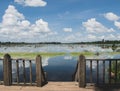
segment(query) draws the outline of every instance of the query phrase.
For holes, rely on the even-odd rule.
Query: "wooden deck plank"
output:
[[[0,85],[0,89],[2,89],[0,91],[95,91],[93,89],[79,88],[78,83],[76,82],[47,82],[49,83],[43,86],[43,87],[29,86],[8,86]]]
[[[109,88],[103,88],[99,87],[101,88],[95,87],[94,86],[90,88],[86,87],[87,88],[79,88],[78,83],[76,82],[48,82],[48,84],[46,84],[46,85],[42,87],[30,86],[8,86],[0,85],[0,91],[120,91],[120,88],[113,88],[115,89],[111,88],[113,89]]]

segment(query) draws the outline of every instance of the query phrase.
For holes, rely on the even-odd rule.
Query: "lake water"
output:
[[[78,52],[91,51],[95,53],[98,52],[112,52],[112,48],[104,49],[98,46],[88,45],[56,45],[38,45],[40,46],[26,45],[28,46],[23,46],[5,47],[0,47],[0,51],[3,52],[21,52],[66,52],[66,55],[60,56],[50,57],[46,57],[42,58],[42,65],[45,72],[46,70],[47,74],[47,80],[50,81],[72,81],[72,75],[74,74],[78,58],[79,57],[74,57],[69,55],[70,52]],[[95,54],[94,58],[120,58],[120,55],[113,55],[113,56],[105,54],[104,54],[97,56]],[[13,64],[12,67],[13,81],[16,81],[16,66],[15,62],[11,63]],[[32,62],[33,80],[34,83],[36,78],[35,67],[35,63],[33,60]],[[23,68],[22,63],[23,62],[19,63],[20,70],[20,81],[23,81]],[[0,80],[4,79],[3,78],[3,64],[1,60],[0,62]],[[29,66],[28,62],[25,62],[26,68],[26,73],[27,81],[29,81]],[[88,62],[86,65],[86,72],[87,76],[86,76],[88,83],[89,81],[89,64]],[[93,63],[93,75],[95,75],[96,70],[96,66],[94,62]],[[94,78],[93,81],[96,81],[96,78]],[[102,68],[102,66],[100,66],[100,71]],[[103,78],[102,77],[101,75],[99,79]],[[100,65],[103,63],[99,63]],[[102,71],[101,73],[98,74],[102,74]],[[108,64],[107,62],[106,64]]]

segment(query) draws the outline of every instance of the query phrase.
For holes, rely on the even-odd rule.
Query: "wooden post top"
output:
[[[82,53],[79,57],[81,59],[85,59],[85,57]]]
[[[11,57],[7,52],[4,56],[4,58],[8,58],[11,59]]]
[[[40,57],[42,56],[38,54],[36,57]]]

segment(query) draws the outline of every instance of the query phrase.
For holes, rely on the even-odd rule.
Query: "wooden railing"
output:
[[[26,72],[25,63],[27,62],[29,65],[28,69],[29,67],[29,83],[28,81],[29,85],[34,85],[35,83],[33,81],[33,76],[32,72],[33,74],[32,69],[32,61],[36,61],[35,60],[31,60],[21,59],[13,59],[11,60],[15,61],[16,67],[16,82],[13,83],[19,85],[20,85],[21,81],[20,80],[20,75],[19,77],[20,73],[19,70],[23,70],[22,73],[23,80],[23,84],[26,85],[27,81],[26,75],[27,77]],[[20,61],[22,65],[22,68],[19,67]]]
[[[120,81],[120,68],[119,63],[120,65],[120,59],[86,59],[84,55],[80,55],[79,58],[74,75],[74,80],[78,81],[79,85],[79,87],[84,87],[89,83],[97,85],[113,85],[118,85],[120,84],[119,79]],[[12,59],[10,55],[9,54],[5,54],[3,59],[0,59],[1,60],[3,61],[3,81],[0,81],[0,83],[6,85],[4,86],[17,85],[31,85],[29,86],[35,85],[39,87],[41,87],[45,84],[47,83],[46,76],[42,66],[42,59],[40,55],[37,56],[35,60],[17,59]],[[16,81],[13,81],[12,72],[12,66],[13,62],[14,62],[16,69],[16,76],[15,74]],[[33,80],[33,74],[32,65],[33,61],[35,64],[36,70],[35,76],[36,74],[36,78],[34,82]],[[22,66],[22,76],[23,80],[21,82],[20,79],[20,63]],[[29,63],[29,75],[26,75],[26,61],[28,65]],[[25,76],[29,76],[29,79],[28,81],[27,79],[28,77]],[[106,77],[107,75],[107,79]]]
[[[3,83],[3,67],[0,67],[1,68],[1,72],[0,75],[1,73],[0,85],[4,84]],[[1,66],[3,66],[3,59],[1,57],[0,60]]]
[[[12,59],[10,55],[9,54],[5,54],[4,57],[4,59],[0,59],[1,60],[3,60],[3,79],[4,77],[3,81],[0,82],[2,83],[6,86],[15,85],[29,85],[33,86],[31,85],[37,85],[35,86],[41,87],[47,82],[46,77],[44,73],[44,71],[42,67],[42,63],[41,60],[42,60],[40,55],[39,54],[36,58],[36,60],[32,60],[20,59]],[[16,66],[16,81],[13,82],[12,75],[12,63],[15,62]],[[33,75],[32,66],[32,62],[36,62],[36,79],[34,83],[33,81]],[[26,68],[25,68],[26,66],[26,62],[28,62],[29,66],[29,81],[27,81],[28,76],[27,78],[26,76]],[[23,81],[20,81],[20,76],[19,78],[20,74],[18,73],[20,73],[20,69],[23,69],[22,70],[23,74],[22,72]],[[22,64],[22,68],[20,68],[19,63],[21,62]]]
[[[74,76],[74,80],[78,81],[79,85],[79,87],[85,87],[89,82],[89,86],[90,84],[93,85],[105,85],[103,86],[108,85],[120,85],[120,65],[117,64],[120,64],[120,59],[85,59],[85,56],[84,55],[80,55],[79,58],[79,60],[77,64],[76,70]]]

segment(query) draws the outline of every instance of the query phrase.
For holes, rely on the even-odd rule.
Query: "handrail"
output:
[[[115,58],[111,59],[84,59],[87,61],[91,60],[96,61],[103,61],[114,60],[120,60],[120,59],[115,59],[117,58],[113,59]]]
[[[120,64],[120,60],[119,58],[117,59],[118,58],[112,59],[108,58],[104,59],[96,59],[98,58],[94,59],[96,58],[90,59],[85,59],[84,55],[80,55],[79,58],[76,68],[74,76],[75,81],[77,78],[78,84],[79,82],[79,87],[85,87],[88,82],[91,83],[93,83],[97,85],[101,84],[105,84],[103,85],[107,84],[111,85],[116,84],[120,84],[117,79],[118,79],[118,70],[120,71],[118,68],[118,61]],[[93,68],[93,61],[94,63],[94,64],[96,68]],[[87,67],[87,76],[86,74],[86,65]],[[108,76],[107,76],[108,78],[104,77],[108,74]],[[108,79],[108,82],[105,81]],[[111,71],[115,70],[114,71],[114,72]],[[114,79],[114,83],[113,81]],[[80,71],[82,72],[79,72]],[[87,80],[86,78],[87,77]],[[90,81],[87,81],[88,80]]]
[[[28,62],[29,66],[29,76],[28,74],[29,78],[29,85],[31,85],[31,86],[35,83],[37,84],[35,85],[40,87],[42,86],[47,82],[46,77],[44,73],[44,71],[42,67],[42,60],[39,55],[38,57],[37,55],[36,60],[36,62],[35,60],[36,59],[31,60],[32,59],[28,59],[20,58],[16,59],[10,58],[12,57],[8,54],[5,54],[3,59],[0,60],[3,60],[3,73],[4,77],[3,82],[4,80],[4,85],[8,86],[12,85],[16,83],[17,85],[21,85],[22,82],[24,85],[28,85],[27,78],[26,73],[27,75],[26,71],[26,67],[25,69],[26,65],[26,62]],[[16,80],[14,83],[12,80],[12,61],[16,62],[15,63],[16,69]],[[33,79],[33,73],[32,75],[33,71],[32,68],[32,64],[33,60],[35,62],[37,63],[35,63],[36,67],[36,81],[34,82],[32,81]],[[22,72],[21,74],[23,78],[23,80],[21,83],[20,78],[20,71],[21,69],[19,65],[20,64],[22,65],[22,69],[21,73]]]

